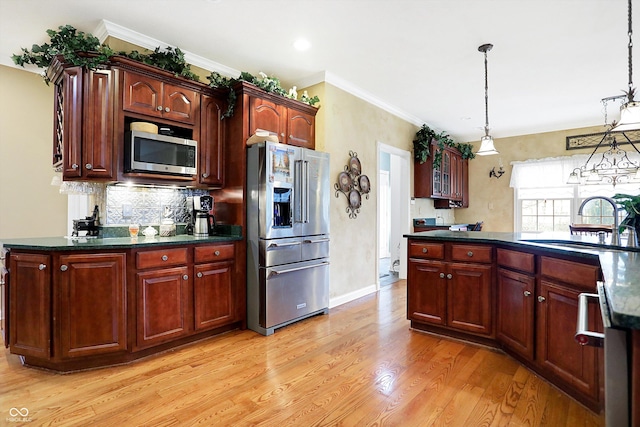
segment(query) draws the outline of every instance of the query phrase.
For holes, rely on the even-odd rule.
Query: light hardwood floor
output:
[[[410,330],[406,315],[406,281],[399,281],[377,293],[330,310],[330,315],[317,316],[279,330],[268,338],[250,331],[236,331],[123,366],[62,375],[21,366],[18,357],[3,349],[0,359],[0,425],[96,426],[254,426],[372,426],[603,426],[603,420],[507,356],[496,351]],[[19,424],[10,415],[11,408],[27,408],[29,424]]]

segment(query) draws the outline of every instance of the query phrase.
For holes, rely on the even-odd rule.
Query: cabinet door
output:
[[[58,258],[54,279],[58,289],[54,306],[55,317],[59,320],[59,343],[60,357],[69,358],[123,351],[127,349],[126,330],[126,254],[79,254],[63,255]]]
[[[500,268],[498,272],[498,305],[497,328],[497,338],[503,345],[531,361],[534,357],[534,337],[533,333],[534,325],[535,277]]]
[[[492,269],[491,265],[451,263],[449,267],[449,275],[447,275],[447,325],[456,329],[487,335],[492,335],[491,284]]]
[[[249,135],[255,134],[257,130],[263,130],[278,136],[279,142],[286,143],[286,108],[273,102],[251,96],[249,108]]]
[[[315,116],[289,108],[287,113],[288,121],[287,144],[298,146],[311,149],[315,149]]]
[[[132,72],[124,71],[123,94],[123,110],[149,115],[152,116],[161,117],[163,108],[162,103],[162,83],[155,79]]]
[[[64,179],[80,178],[82,174],[82,122],[83,100],[83,74],[82,67],[72,67],[65,70],[56,102],[56,115],[61,113],[62,117],[57,117],[55,122],[57,127],[55,130],[57,137],[62,137],[62,171]]]
[[[189,300],[189,279],[187,267],[171,268],[141,272],[136,275],[137,301],[137,331],[136,348],[142,348],[172,340],[188,334],[191,330],[190,323],[191,316]]]
[[[234,303],[235,298],[232,279],[233,261],[215,263],[198,265],[194,266],[194,307],[195,329],[198,331],[220,326],[235,321],[234,314],[235,310]]]
[[[199,118],[200,104],[200,100],[198,92],[181,87],[164,83],[163,88],[163,103],[162,105],[164,118],[189,124],[195,124]]]
[[[110,179],[114,176],[113,147],[113,102],[112,70],[96,70],[87,72],[86,80],[84,106],[84,137],[82,145],[83,159],[81,166],[85,178]]]
[[[451,174],[451,152],[447,150],[442,150],[441,167],[440,166],[441,173],[441,180],[442,184],[441,191],[441,197],[450,197],[452,189],[451,186],[452,179]]]
[[[440,325],[445,325],[446,319],[446,299],[445,264],[441,262],[420,260],[411,258],[409,261],[408,278],[407,313],[408,319],[423,322]]]
[[[29,356],[33,356],[43,359],[49,359],[51,354],[50,346],[51,340],[51,311],[50,307],[51,295],[51,272],[50,259],[49,255],[36,254],[10,253],[9,258],[10,273],[9,277],[10,317],[9,327],[10,347],[11,353]]]
[[[537,313],[537,343],[536,358],[543,368],[585,395],[597,400],[598,396],[598,365],[597,348],[588,346],[581,346],[574,339],[578,309],[578,298],[579,292],[545,280],[541,280],[536,306]],[[592,304],[589,308],[589,330],[602,330],[596,320],[599,315],[596,305]]]
[[[201,123],[199,147],[199,181],[203,184],[222,187],[224,183],[224,175],[223,128],[222,123],[223,107],[223,103],[217,99],[203,94],[201,104]]]
[[[463,197],[463,192],[462,188],[463,184],[463,164],[461,155],[456,152],[451,152],[451,200],[461,201]]]

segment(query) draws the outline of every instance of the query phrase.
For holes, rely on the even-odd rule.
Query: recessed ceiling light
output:
[[[293,45],[296,50],[300,51],[304,51],[308,50],[311,46],[311,43],[307,40],[302,38],[297,40],[296,40]]]

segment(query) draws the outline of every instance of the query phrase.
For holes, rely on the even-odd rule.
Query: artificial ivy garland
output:
[[[474,145],[467,143],[456,143],[449,135],[444,132],[437,133],[424,123],[421,128],[416,132],[416,136],[413,141],[414,157],[420,164],[425,163],[427,159],[431,154],[430,146],[434,139],[440,149],[433,152],[433,168],[437,168],[441,165],[442,151],[446,146],[455,148],[460,152],[463,159],[472,159],[476,157],[472,150]]]

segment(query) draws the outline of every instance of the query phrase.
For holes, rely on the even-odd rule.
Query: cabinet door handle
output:
[[[440,275],[440,278],[445,278],[445,274],[444,273],[440,273],[439,277]]]
[[[538,302],[542,303],[543,302],[546,300],[545,297],[541,296],[538,296]]]
[[[68,266],[66,265],[61,265],[60,267],[60,271],[64,272],[68,270]],[[44,268],[40,268],[41,270]]]
[[[203,276],[202,272],[198,272],[197,275],[198,278],[202,278]]]
[[[217,249],[214,253],[215,256],[219,256],[220,255],[220,251],[218,250]]]
[[[529,297],[531,294],[531,292],[527,290],[524,291],[524,296],[527,297]]]
[[[162,111],[163,107],[159,105],[158,107],[157,105],[157,110],[160,111]]]
[[[71,168],[75,170],[78,169],[78,165],[74,163],[74,164],[71,165]]]
[[[467,253],[468,257],[472,257],[473,255],[473,253],[474,252],[470,251]]]
[[[38,269],[42,271],[43,270],[47,267],[46,266],[45,264],[40,264],[38,267]],[[65,267],[66,269],[66,266]]]
[[[88,170],[92,170],[92,164],[88,163],[85,166],[86,169]]]
[[[423,248],[422,251],[422,253],[426,253],[424,254],[428,253],[428,249],[427,248]]]
[[[161,257],[162,261],[166,261],[168,260],[168,256],[166,255],[164,255]]]
[[[206,178],[204,179],[208,178],[209,174],[207,173],[203,173],[202,176],[202,178]]]
[[[166,113],[170,112],[170,108],[169,107],[165,107],[165,112],[168,112]]]
[[[453,275],[452,277],[452,274],[447,274],[447,279],[452,279]]]
[[[189,278],[189,276],[185,274],[184,276],[183,274],[183,279],[186,280],[190,279]]]

